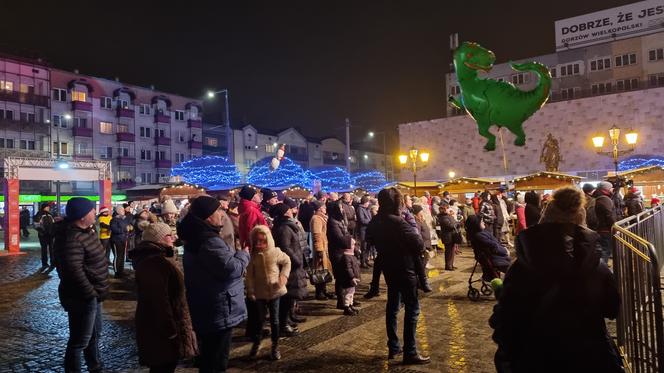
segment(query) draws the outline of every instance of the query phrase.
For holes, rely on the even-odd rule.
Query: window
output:
[[[53,115],[53,126],[56,127],[60,126],[62,128],[67,128],[68,126],[67,120],[61,115]]]
[[[175,113],[175,119],[180,121],[184,120],[184,111],[178,110],[176,110]]]
[[[13,82],[9,81],[0,80],[0,90],[13,91]]]
[[[176,152],[175,155],[175,159],[176,163],[181,163],[185,161],[185,155],[184,153],[180,153]]]
[[[146,104],[140,104],[139,107],[139,114],[144,115],[150,115],[150,106]]]
[[[34,123],[35,121],[35,114],[33,113],[29,113],[21,112],[20,115],[20,120],[23,122]]]
[[[75,152],[79,155],[87,155],[88,153],[88,144],[86,143],[77,143],[76,146]]]
[[[558,77],[557,76],[557,69],[554,67],[553,66],[550,70],[551,76],[554,78]]]
[[[664,86],[664,73],[659,73],[661,74],[653,74],[648,76],[649,80],[649,85],[652,87]]]
[[[102,147],[100,150],[100,158],[104,159],[108,159],[112,158],[112,147]]]
[[[164,151],[155,151],[155,160],[166,160],[166,152]]]
[[[121,157],[129,157],[129,148],[124,147],[120,147],[116,150],[118,151],[118,156]]]
[[[72,101],[75,101],[86,102],[87,95],[86,92],[72,90],[72,94],[71,92],[72,97]]]
[[[217,147],[218,145],[218,139],[213,137],[205,137],[205,145],[208,146]]]
[[[461,93],[460,90],[460,86],[456,85],[452,85],[450,88],[450,95],[457,95]]]
[[[591,86],[591,93],[594,95],[609,93],[612,91],[612,85],[609,81],[605,83],[601,83],[593,84]]]
[[[152,160],[152,151],[150,150],[145,149],[141,149],[140,154],[140,159],[149,161]]]
[[[178,131],[178,137],[177,135],[178,142],[183,143],[185,142],[185,137],[186,139],[185,133],[182,131]]]
[[[68,149],[68,143],[64,142],[60,142],[60,150],[59,154],[63,155],[67,155],[69,154]],[[56,154],[58,154],[58,142],[53,142],[53,152]]]
[[[653,49],[649,51],[649,61],[652,62],[663,60],[664,60],[664,48],[660,48],[656,49]]]
[[[0,138],[0,148],[4,148],[5,146],[5,140],[4,138]]]
[[[272,153],[276,152],[276,146],[275,148],[274,144],[265,144],[265,152],[268,153]]]
[[[560,76],[569,76],[576,75],[580,74],[580,64],[578,63],[572,63],[574,64],[569,64],[560,66]]]
[[[117,127],[117,132],[120,133],[126,133],[130,132],[129,130],[129,126],[125,124],[118,124]]]
[[[638,80],[637,78],[633,78],[631,79],[617,80],[616,83],[616,88],[618,91],[639,89],[638,88]]]
[[[56,101],[61,101],[63,102],[67,100],[67,94],[65,89],[55,88],[53,89],[52,90],[52,99]]]
[[[129,102],[126,100],[122,99],[118,99],[118,107],[125,109],[128,109],[129,107]]]
[[[149,173],[141,173],[141,180],[143,184],[151,184],[152,182],[152,174],[148,172]]]
[[[637,60],[636,54],[634,53],[630,53],[632,54],[626,54],[615,56],[615,66],[618,67],[631,65],[636,64]]]
[[[611,58],[607,57],[597,59],[593,60],[590,61],[590,70],[593,71],[600,71],[608,69],[612,68],[611,67]]]
[[[573,88],[568,88],[566,89],[562,89],[561,92],[561,96],[563,100],[573,99],[575,95],[575,89]]]
[[[19,86],[19,91],[22,93],[30,94],[34,94],[35,90],[34,91],[34,86],[23,83],[22,82]]]
[[[155,129],[155,137],[165,137],[165,130],[163,129]]]
[[[20,149],[31,150],[35,150],[35,141],[33,140],[20,140]]]
[[[113,125],[111,122],[107,122],[101,121],[100,124],[100,132],[106,134],[112,134],[113,132]]]
[[[149,138],[151,138],[151,128],[147,127],[140,127],[139,133],[140,137]]]
[[[5,148],[12,149],[14,148],[14,139],[10,139],[8,138],[6,139],[5,140]]]
[[[112,109],[112,98],[110,97],[101,97],[100,100],[100,107],[103,108],[108,109]]]
[[[527,83],[530,81],[530,75],[526,73],[519,73],[511,76],[511,80],[513,84],[517,85]]]
[[[77,117],[73,118],[74,123],[74,127],[83,128],[87,128],[87,118],[80,118]]]

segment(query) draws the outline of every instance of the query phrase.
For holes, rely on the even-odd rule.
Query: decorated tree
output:
[[[384,174],[381,172],[374,170],[367,171],[357,171],[352,174],[352,183],[355,188],[360,188],[367,191],[371,193],[376,193],[385,187],[388,183]]]
[[[312,183],[314,180],[320,180],[322,189],[326,191],[349,191],[354,187],[349,173],[343,168],[336,166],[321,166],[308,171],[309,177]]]
[[[241,176],[234,163],[230,162],[227,158],[219,156],[202,156],[179,164],[172,168],[171,172],[171,176],[180,176],[185,182],[202,186],[208,189],[214,190],[229,189],[242,183]]]
[[[261,187],[267,187],[275,189],[282,189],[294,185],[306,186],[310,184],[306,173],[301,166],[290,159],[286,157],[282,158],[277,168],[273,169],[271,165],[273,157],[266,157],[259,160],[252,166],[247,175],[247,183]]]

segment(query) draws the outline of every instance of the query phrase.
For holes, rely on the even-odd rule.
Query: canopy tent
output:
[[[514,189],[521,191],[546,190],[553,190],[561,187],[575,185],[579,183],[582,177],[563,173],[555,172],[543,171],[515,178],[510,182],[514,185]]]
[[[473,193],[478,191],[493,190],[498,189],[502,181],[501,179],[483,178],[459,177],[446,181],[440,185],[440,192],[447,191],[452,194],[456,194]]]

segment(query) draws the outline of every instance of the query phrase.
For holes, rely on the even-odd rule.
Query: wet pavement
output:
[[[433,259],[430,274],[434,292],[421,297],[421,314],[417,330],[420,351],[432,358],[432,364],[421,366],[403,366],[399,359],[388,362],[385,329],[385,289],[382,283],[382,296],[366,301],[361,296],[366,292],[371,275],[368,271],[363,273],[363,282],[358,288],[360,314],[355,317],[344,316],[335,307],[335,302],[309,300],[301,302],[302,313],[309,319],[300,326],[301,334],[297,337],[282,339],[280,343],[283,360],[276,362],[268,361],[270,341],[266,339],[256,361],[244,360],[251,345],[242,338],[243,330],[235,329],[229,372],[283,372],[287,371],[310,372],[323,370],[333,372],[493,372],[493,357],[495,346],[490,338],[491,330],[487,323],[494,301],[492,295],[474,303],[466,297],[468,286],[467,281],[474,263],[470,249],[466,249],[456,260],[457,271],[443,273],[441,255]],[[66,314],[59,305],[57,294],[58,279],[56,272],[38,273],[41,266],[39,251],[29,247],[26,255],[12,256],[0,256],[0,372],[60,372],[68,335]],[[103,303],[104,323],[101,340],[101,353],[108,372],[148,372],[138,367],[133,322],[136,303],[131,270],[128,279],[112,281],[112,291],[109,299]],[[182,363],[177,372],[195,372],[198,371]]]

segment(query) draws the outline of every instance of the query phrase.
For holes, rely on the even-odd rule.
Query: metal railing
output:
[[[615,223],[613,227],[613,268],[622,301],[617,323],[617,344],[626,364],[628,371],[636,373],[649,372],[664,373],[664,342],[662,298],[660,273],[662,260],[664,253],[664,210],[659,206]]]

